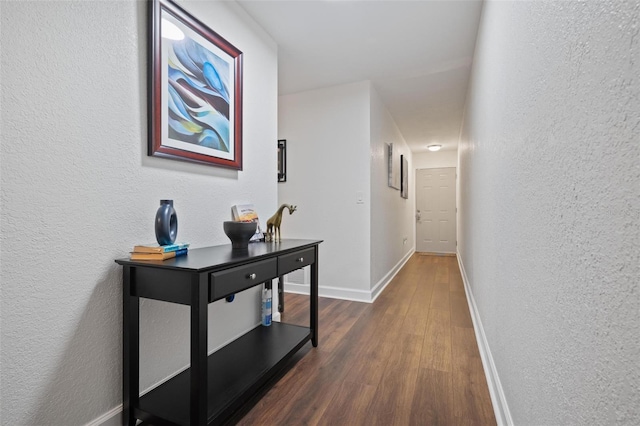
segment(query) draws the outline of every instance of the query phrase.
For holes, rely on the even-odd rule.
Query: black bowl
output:
[[[247,249],[249,241],[256,231],[257,227],[257,222],[247,222],[225,221],[223,224],[223,228],[225,233],[231,241],[233,249]]]

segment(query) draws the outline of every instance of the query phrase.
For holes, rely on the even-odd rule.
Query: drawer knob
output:
[[[246,277],[252,280],[254,280],[256,278],[256,274],[254,273],[250,274]]]
[[[305,258],[301,257],[297,259],[297,262],[302,262],[305,260],[303,259]]]

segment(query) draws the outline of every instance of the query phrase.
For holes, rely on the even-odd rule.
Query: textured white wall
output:
[[[640,231],[640,2],[611,1],[585,2],[489,2],[485,4],[477,45],[460,149],[460,253],[515,425],[571,424],[640,425]]]
[[[287,182],[278,184],[279,203],[296,204],[299,210],[283,218],[282,231],[283,238],[311,238],[325,240],[320,247],[320,261],[319,276],[320,294],[328,294],[326,287],[338,288],[344,294],[353,291],[357,294],[369,289],[370,214],[369,173],[369,82],[361,82],[283,96],[279,96],[278,139],[287,139]],[[356,204],[356,196],[359,191],[363,194],[363,204]]]
[[[371,288],[386,284],[383,280],[403,259],[407,255],[415,249],[415,222],[414,218],[415,204],[414,190],[415,186],[414,173],[409,172],[409,198],[405,199],[400,196],[400,191],[388,186],[387,144],[392,143],[399,154],[408,156],[409,170],[413,170],[411,153],[395,123],[373,87],[371,87],[371,164],[370,168],[371,180]]]
[[[160,199],[174,199],[179,221],[178,239],[191,242],[193,248],[229,242],[222,230],[222,221],[230,218],[230,205],[253,201],[262,217],[276,209],[277,189],[274,174],[276,168],[277,108],[277,57],[275,43],[233,3],[193,1],[183,5],[244,52],[244,172],[146,157],[146,3],[136,1],[60,2],[2,1],[1,26],[2,49],[1,226],[1,400],[2,424],[67,426],[88,423],[121,403],[121,270],[112,260],[127,256],[133,244],[154,241],[153,220]],[[142,390],[188,364],[188,309],[161,302],[144,301],[141,310]],[[256,291],[240,294],[233,304],[217,303],[210,307],[210,349],[259,322],[259,297]]]

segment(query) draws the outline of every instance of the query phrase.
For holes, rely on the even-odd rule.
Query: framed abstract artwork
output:
[[[242,52],[179,6],[167,0],[149,0],[148,95],[148,155],[165,157],[242,170]]]
[[[409,196],[408,183],[409,170],[407,157],[401,154],[400,158],[401,180],[401,184],[400,193],[402,198],[408,199]]]

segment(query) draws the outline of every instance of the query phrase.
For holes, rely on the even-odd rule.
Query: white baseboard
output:
[[[370,291],[350,288],[342,288],[327,286],[319,286],[318,290],[319,296],[323,297],[362,302],[369,303],[373,303],[395,276],[415,252],[415,248],[412,248]],[[309,284],[302,284],[287,281],[287,277],[285,275],[284,286],[285,292],[308,295],[310,291]]]
[[[323,297],[355,301],[360,302],[371,303],[371,292],[365,290],[349,289],[325,286],[319,286],[318,290],[319,296]],[[298,294],[309,295],[310,291],[309,284],[303,284],[288,282],[285,278],[284,286],[285,292]]]
[[[513,420],[510,413],[504,392],[497,371],[484,330],[482,323],[461,257],[458,251],[457,257],[467,297],[469,307],[476,337],[489,390],[497,423],[500,426],[513,426]]]
[[[122,422],[121,415],[123,407],[124,405],[120,404],[114,408],[96,419],[95,419],[84,426],[121,426]]]
[[[377,298],[402,268],[415,252],[415,247],[413,247],[377,284],[372,288],[372,302],[376,300]]]

